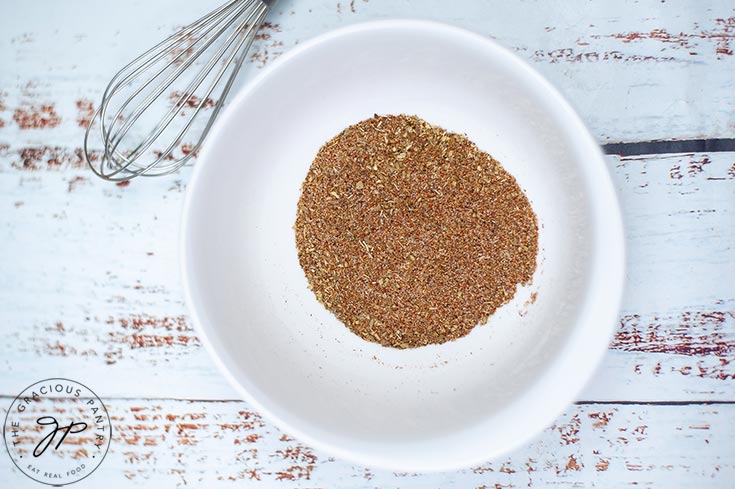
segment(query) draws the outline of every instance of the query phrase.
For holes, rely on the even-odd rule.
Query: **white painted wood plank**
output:
[[[395,473],[352,465],[306,446],[278,431],[242,402],[203,402],[111,399],[105,401],[113,423],[113,438],[108,455],[97,471],[84,482],[89,487],[172,487],[365,488],[407,488],[609,487],[635,485],[641,487],[688,487],[731,488],[735,475],[735,461],[732,448],[735,442],[735,405],[580,405],[570,407],[555,424],[522,449],[471,469],[437,474],[413,474]],[[7,456],[0,458],[0,485],[13,488],[38,487],[36,483],[19,473]]]
[[[238,397],[216,370],[188,323],[179,283],[177,249],[179,213],[187,172],[166,179],[138,180],[121,187],[92,178],[71,150],[22,155],[8,147],[0,152],[0,242],[7,259],[0,261],[0,308],[4,331],[0,361],[8,374],[0,377],[0,393],[10,395],[24,385],[59,373],[99,387],[103,396],[233,399]],[[735,302],[733,250],[735,235],[735,153],[720,153],[620,159],[607,157],[623,206],[628,246],[627,290],[621,314],[621,327],[601,370],[581,397],[588,400],[638,400],[735,399]],[[147,382],[138,381],[143,370]]]
[[[688,0],[657,1],[589,2],[582,0],[563,2],[493,2],[429,0],[312,1],[280,0],[238,84],[242,85],[273,59],[296,44],[331,29],[354,23],[377,19],[410,17],[453,23],[492,38],[516,52],[551,80],[575,105],[601,142],[680,138],[732,137],[735,126],[735,113],[730,109],[735,103],[735,5],[725,0],[698,2],[694,8]],[[219,4],[222,0],[134,0],[106,3],[103,10],[95,0],[15,2],[5,8],[0,22],[0,80],[4,109],[0,114],[3,125],[0,141],[66,145],[80,140],[78,104],[96,102],[108,80],[120,66],[164,36]],[[46,129],[21,130],[19,123],[33,127],[35,113],[48,119]]]

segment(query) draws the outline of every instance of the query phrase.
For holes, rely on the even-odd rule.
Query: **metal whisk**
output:
[[[231,0],[156,45],[129,63],[114,76],[107,87],[97,110],[87,128],[84,141],[84,152],[88,164],[98,176],[111,181],[124,181],[139,176],[161,176],[177,170],[196,154],[219,112],[256,35],[275,0]],[[92,127],[98,123],[104,149],[100,154],[89,149],[89,143]]]

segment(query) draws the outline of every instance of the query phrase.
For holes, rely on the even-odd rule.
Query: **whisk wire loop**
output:
[[[139,176],[160,176],[176,171],[193,157],[206,137],[220,111],[262,23],[274,1],[270,0],[231,0],[160,42],[124,66],[110,81],[103,94],[102,99],[85,132],[84,145],[85,158],[96,175],[111,181],[123,181]],[[94,125],[99,125],[103,149],[99,154],[90,150],[90,136]],[[146,129],[142,129],[146,117],[155,119]],[[197,124],[202,113],[211,110],[202,124]],[[171,91],[177,83],[182,85],[181,90]],[[189,77],[184,86],[181,80]]]

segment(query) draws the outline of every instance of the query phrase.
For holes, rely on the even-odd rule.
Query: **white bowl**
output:
[[[624,275],[624,256],[621,217],[614,189],[599,148],[575,112],[553,87],[517,57],[486,38],[450,26],[420,21],[398,20],[356,25],[334,31],[302,44],[273,63],[233,99],[212,130],[189,185],[183,218],[182,255],[184,284],[193,319],[203,341],[222,370],[247,401],[285,431],[328,453],[366,465],[405,471],[447,470],[475,464],[513,449],[544,429],[574,400],[602,358],[615,328]],[[319,147],[345,127],[376,114],[414,114],[451,131],[463,133],[503,164],[526,192],[541,223],[539,267],[531,286],[519,289],[515,299],[465,337],[452,342],[409,350],[389,349],[356,337],[316,301],[298,263],[293,228],[300,185]]]

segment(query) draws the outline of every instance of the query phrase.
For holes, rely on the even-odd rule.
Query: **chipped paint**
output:
[[[202,101],[202,99],[196,95],[192,94],[190,95],[184,92],[174,91],[169,95],[169,99],[172,104],[180,107],[184,105],[188,108],[197,108],[201,105],[201,109],[210,109],[216,106],[217,102],[216,100],[208,97]]]
[[[647,32],[635,31],[609,35],[609,37],[620,40],[624,43],[631,43],[649,40],[659,43],[668,48],[681,49],[689,51],[701,49],[701,45],[705,43],[711,45],[719,60],[724,56],[733,56],[732,44],[735,40],[735,16],[727,18],[717,18],[710,22],[710,27],[705,29],[698,25],[692,32],[671,32],[664,28],[653,29]],[[592,36],[598,40],[601,36]]]
[[[677,315],[661,317],[654,315],[643,317],[639,315],[626,315],[622,317],[619,330],[616,334],[611,348],[627,351],[641,351],[661,353],[673,353],[682,355],[701,356],[711,355],[729,358],[735,356],[735,335],[731,334],[735,320],[735,311],[712,310],[714,311],[684,311]]]
[[[25,104],[15,109],[13,113],[13,119],[20,129],[26,130],[29,129],[49,129],[57,127],[61,123],[61,119],[57,112],[53,103],[45,103],[41,104]]]
[[[86,129],[95,113],[95,109],[94,104],[91,100],[85,98],[76,100],[75,103],[77,110],[77,125],[82,128]]]

